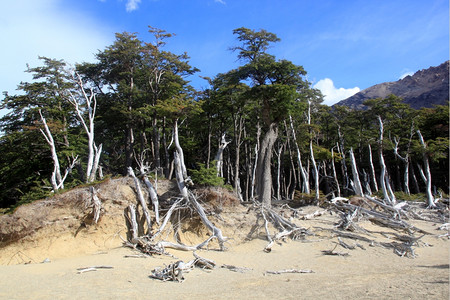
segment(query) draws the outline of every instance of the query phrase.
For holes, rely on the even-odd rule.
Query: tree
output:
[[[83,153],[84,138],[80,137],[73,106],[67,101],[70,91],[74,89],[75,84],[65,62],[61,60],[39,57],[44,66],[29,68],[25,71],[31,73],[33,77],[33,82],[22,82],[18,87],[22,94],[10,96],[6,94],[1,107],[9,111],[0,121],[4,137],[2,145],[6,151],[14,142],[16,150],[15,155],[3,153],[10,158],[15,157],[14,172],[11,167],[2,167],[2,178],[15,179],[17,183],[10,186],[16,186],[18,193],[11,193],[14,204],[15,203],[29,198],[28,193],[34,197],[45,196],[49,183],[55,191],[63,187],[63,182],[68,180],[72,181],[77,180],[77,176],[68,176],[73,166],[74,157]],[[66,161],[68,168],[65,177],[61,171],[60,163]],[[54,168],[48,168],[53,163]]]
[[[121,135],[123,139],[121,143],[124,147],[124,166],[122,166],[122,172],[127,175],[128,167],[132,166],[133,160],[133,149],[135,141],[135,129],[137,125],[135,110],[142,105],[142,100],[138,85],[143,62],[142,53],[143,48],[142,43],[135,34],[125,32],[123,33],[116,33],[116,39],[113,44],[95,55],[99,63],[93,64],[83,64],[77,66],[78,72],[91,84],[98,89],[93,91],[100,95],[97,97],[99,108],[99,112],[105,127],[109,132],[113,131],[113,135]],[[116,152],[110,149],[105,150],[110,153]]]
[[[295,101],[299,98],[298,93],[307,86],[302,77],[306,74],[303,67],[295,65],[291,62],[286,60],[281,60],[277,61],[274,56],[266,53],[270,45],[281,40],[274,34],[264,30],[256,31],[242,27],[233,31],[241,45],[232,48],[233,51],[238,51],[238,58],[245,62],[246,64],[230,72],[237,72],[239,79],[250,82],[250,88],[248,92],[248,98],[254,99],[258,104],[258,111],[263,125],[264,135],[260,145],[256,170],[257,184],[256,190],[260,202],[269,207],[271,205],[272,191],[272,183],[271,166],[273,147],[278,136],[278,123],[285,119],[289,116],[289,112],[292,108]]]
[[[150,116],[152,129],[152,149],[154,165],[154,169],[161,170],[160,141],[160,126],[159,122],[162,118],[158,113],[155,107],[159,102],[168,100],[189,89],[188,82],[184,79],[189,76],[200,70],[189,65],[189,56],[185,53],[179,55],[163,50],[163,48],[166,44],[165,40],[175,35],[164,30],[149,26],[149,32],[154,36],[154,41],[150,43],[143,43],[143,67],[142,71],[143,75],[143,83],[142,88],[145,93],[146,100],[144,105],[141,110],[144,117],[141,122],[145,128],[145,120]],[[166,156],[166,160],[170,159]]]
[[[97,107],[97,102],[96,95],[91,87],[89,96],[84,87],[83,82],[79,74],[74,74],[79,90],[79,94],[77,98],[74,93],[70,93],[69,101],[73,104],[79,120],[86,133],[88,140],[88,161],[86,169],[86,182],[92,182],[95,180],[101,154],[102,150],[102,143],[98,146],[96,145],[94,137],[95,131],[94,121]],[[80,107],[80,105],[84,103],[86,107],[85,111],[87,112],[87,123]]]

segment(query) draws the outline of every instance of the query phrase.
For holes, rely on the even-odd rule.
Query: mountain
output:
[[[347,106],[354,109],[367,109],[363,104],[365,100],[377,98],[384,98],[391,94],[393,94],[404,99],[404,103],[409,104],[412,108],[417,109],[424,107],[431,107],[434,105],[444,105],[449,99],[449,60],[438,66],[418,71],[414,75],[406,77],[397,81],[378,84],[363,90],[352,96],[339,102],[335,105]]]

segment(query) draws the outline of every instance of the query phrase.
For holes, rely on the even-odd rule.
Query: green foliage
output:
[[[222,177],[217,176],[217,169],[214,167],[206,168],[205,164],[198,163],[199,169],[195,170],[191,169],[192,170],[189,170],[191,177],[194,183],[203,186],[213,186],[224,187],[224,178]],[[211,164],[215,166],[215,161]]]
[[[407,195],[409,194],[402,192],[398,191],[394,193],[396,197],[397,201],[405,201],[422,202],[426,202],[427,199],[425,193],[413,194]]]
[[[286,59],[278,59],[267,52],[279,39],[276,35],[265,30],[256,31],[242,27],[234,30],[239,45],[231,48],[244,65],[208,79],[211,88],[197,92],[189,85],[188,77],[199,70],[190,65],[187,53],[175,54],[164,50],[167,40],[174,35],[153,27],[148,27],[153,40],[149,42],[143,41],[134,33],[118,33],[114,42],[96,55],[97,62],[77,65],[77,69],[88,89],[92,87],[97,96],[95,135],[96,145],[103,144],[101,164],[105,173],[114,176],[123,172],[126,166],[135,164],[135,157],[144,152],[151,153],[146,159],[152,169],[165,170],[157,176],[168,175],[172,158],[170,146],[174,121],[178,120],[180,142],[194,182],[199,185],[224,186],[224,182],[235,182],[233,176],[239,175],[243,195],[248,192],[259,129],[259,143],[270,126],[277,125],[279,136],[277,144],[283,152],[280,168],[281,183],[292,189],[299,189],[298,164],[289,121],[291,115],[302,162],[310,172],[310,141],[322,176],[326,170],[329,175],[332,147],[339,181],[344,185],[343,154],[353,147],[359,168],[368,172],[368,144],[373,147],[373,158],[377,176],[380,171],[377,153],[379,133],[378,115],[382,118],[384,125],[383,153],[390,177],[397,187],[401,185],[398,176],[404,165],[393,153],[394,139],[398,142],[400,156],[409,158],[411,169],[417,177],[417,163],[421,164],[425,153],[430,160],[434,186],[448,192],[449,105],[444,105],[414,111],[399,98],[391,95],[383,99],[373,99],[366,102],[367,111],[357,111],[344,107],[328,107],[321,104],[322,96],[305,78],[306,70]],[[71,92],[77,97],[76,86],[64,61],[41,57],[42,66],[26,69],[33,77],[33,81],[20,83],[21,94],[6,95],[0,107],[9,113],[0,119],[0,195],[0,207],[15,207],[50,195],[49,181],[52,171],[52,160],[48,145],[41,133],[42,126],[38,110],[42,110],[55,140],[62,173],[68,163],[67,157],[78,154],[80,165],[74,168],[65,182],[65,189],[80,185],[85,172],[88,140],[68,98]],[[228,172],[225,178],[218,177],[215,167],[208,168],[199,162],[211,160],[224,133],[230,144],[224,151],[224,163]],[[416,200],[424,195],[409,196],[397,192],[398,200]],[[418,140],[417,129],[422,132],[427,147],[422,147]],[[303,201],[314,201],[314,196],[295,194]],[[330,185],[325,176],[320,188]],[[275,176],[274,167],[274,156],[271,175]]]

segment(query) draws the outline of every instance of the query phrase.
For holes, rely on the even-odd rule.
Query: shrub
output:
[[[190,172],[191,177],[194,183],[194,184],[204,186],[217,186],[224,187],[224,178],[222,177],[218,177],[217,174],[217,169],[214,167],[206,168],[205,164],[198,164],[199,168],[200,169],[194,170],[189,170]],[[212,165],[215,165],[213,161]]]

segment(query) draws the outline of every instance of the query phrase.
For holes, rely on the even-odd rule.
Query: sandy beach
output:
[[[168,251],[174,256],[133,257],[139,253],[131,249],[118,246],[111,249],[83,255],[71,255],[70,250],[65,249],[65,258],[49,258],[50,262],[36,262],[28,264],[8,265],[0,265],[0,299],[121,299],[125,298],[140,299],[156,298],[161,299],[283,299],[387,299],[449,299],[449,241],[435,236],[424,236],[422,247],[416,248],[416,259],[401,257],[393,253],[392,249],[376,247],[342,251],[350,254],[346,256],[333,256],[323,255],[322,250],[332,250],[336,245],[333,240],[317,236],[304,241],[288,241],[274,247],[270,254],[262,251],[267,242],[263,239],[257,239],[233,246],[224,252],[201,250],[196,253],[202,257],[214,260],[218,266],[210,272],[196,268],[186,274],[184,282],[163,282],[149,277],[153,268],[162,267],[178,260],[188,261],[194,258],[192,253],[172,250]],[[278,271],[288,269],[310,270],[314,273],[304,273],[267,274],[266,271]],[[77,269],[91,266],[109,266],[113,268],[82,273],[78,273]],[[47,254],[41,247],[41,253],[22,251],[21,258],[40,255],[39,260]],[[243,272],[235,272],[222,267],[224,264],[249,269]],[[433,231],[433,224],[423,223],[421,227]],[[2,258],[12,254],[3,249]],[[317,221],[308,221],[310,225],[317,225]]]

